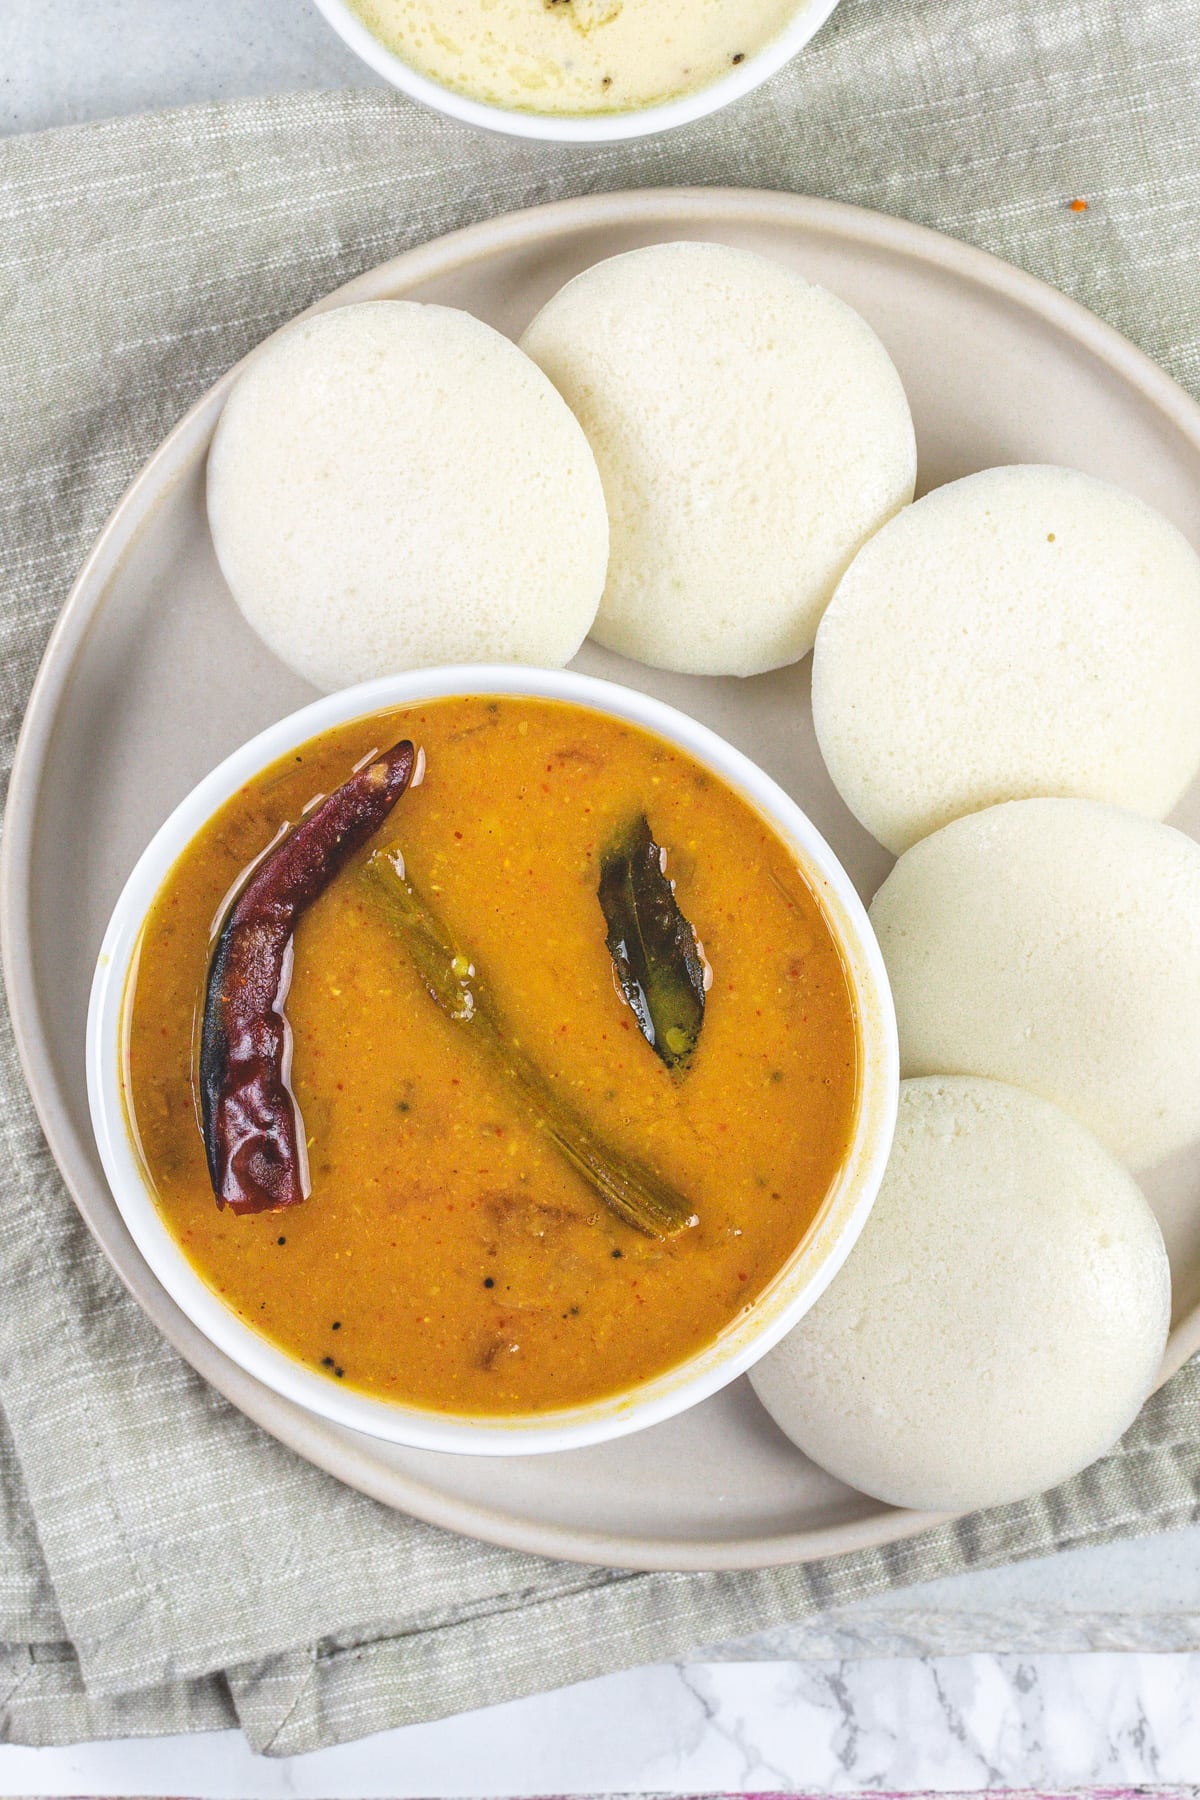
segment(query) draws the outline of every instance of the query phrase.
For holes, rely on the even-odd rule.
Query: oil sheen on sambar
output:
[[[609,716],[564,703],[509,698],[445,700],[340,726],[279,761],[239,791],[192,842],[170,873],[148,919],[127,1004],[127,1097],[141,1154],[163,1218],[201,1276],[244,1321],[318,1373],[372,1395],[457,1414],[520,1414],[568,1406],[627,1390],[703,1349],[753,1301],[804,1237],[844,1160],[853,1126],[859,1051],[855,1015],[839,949],[794,856],[749,804],[675,747]],[[230,886],[313,796],[333,790],[365,755],[407,735],[426,750],[425,779],[403,796],[374,844],[394,843],[543,1068],[607,1138],[654,1165],[693,1201],[700,1223],[670,1241],[652,1241],[616,1220],[513,1105],[498,1074],[472,1052],[468,1027],[434,1005],[351,864],[299,923],[288,1012],[294,1035],[293,1084],[308,1135],[312,1195],[284,1213],[237,1217],[218,1211],[208,1179],[196,1108],[196,1046],[212,933]],[[682,1078],[659,1063],[615,986],[597,892],[599,852],[629,817],[644,810],[714,972],[699,1047]]]
[[[779,36],[800,9],[800,0],[350,0],[350,5],[373,35],[411,67],[454,92],[506,109],[557,115],[615,113],[662,103],[710,85]]]

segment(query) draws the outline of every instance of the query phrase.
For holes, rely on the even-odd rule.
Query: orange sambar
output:
[[[705,1348],[753,1302],[805,1237],[845,1160],[854,1123],[859,1055],[855,1009],[839,947],[795,856],[754,807],[678,748],[603,713],[551,700],[447,699],[358,720],[325,733],[261,772],[220,809],[171,869],[147,919],[127,998],[127,1109],[160,1215],[200,1275],[244,1321],[308,1367],[369,1395],[458,1415],[515,1415],[566,1407],[630,1389]],[[239,876],[316,795],[336,788],[364,757],[406,735],[425,749],[425,779],[403,796],[373,845],[398,845],[411,875],[471,957],[527,1050],[605,1140],[653,1166],[692,1202],[699,1222],[667,1241],[646,1238],[611,1215],[507,1092],[503,1075],[426,993],[395,930],[364,889],[361,852],[300,920],[287,1010],[294,1038],[292,1082],[308,1139],[312,1194],[286,1213],[235,1217],[214,1203],[198,1121],[198,1026],[214,932]],[[596,886],[603,848],[643,810],[713,971],[699,1044],[685,1073],[670,1073],[646,1042],[615,983]]]

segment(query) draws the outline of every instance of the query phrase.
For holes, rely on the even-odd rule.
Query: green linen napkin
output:
[[[810,50],[760,94],[713,121],[640,145],[573,151],[472,134],[380,92],[297,96],[188,110],[13,140],[0,147],[0,749],[5,770],[45,636],[89,543],[134,471],[190,402],[265,333],[346,278],[427,237],[504,210],[585,191],[680,183],[742,184],[827,194],[916,219],[986,246],[1062,286],[1143,344],[1181,381],[1200,392],[1200,47],[1191,0],[846,0]],[[1192,1365],[1150,1406],[1115,1456],[1047,1497],[946,1526],[907,1544],[803,1568],[726,1576],[638,1575],[560,1565],[458,1539],[388,1512],[296,1459],[227,1406],[161,1341],[104,1264],[59,1182],[32,1115],[3,1019],[0,1026],[0,1729],[26,1743],[242,1724],[256,1748],[292,1752],[690,1650],[890,1586],[1200,1518],[1200,1365]]]

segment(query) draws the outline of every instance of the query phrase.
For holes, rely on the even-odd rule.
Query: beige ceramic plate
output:
[[[83,1075],[84,1022],[94,957],[112,905],[139,852],[178,800],[230,749],[312,696],[251,637],[223,587],[210,547],[203,506],[203,458],[228,383],[222,382],[181,422],[130,489],[89,558],[55,632],[31,701],[12,782],[1,899],[10,995],[27,1074],[52,1148],[84,1216],[128,1287],[173,1344],[236,1405],[302,1455],[385,1502],[447,1527],[532,1552],[636,1568],[737,1569],[800,1560],[907,1536],[932,1521],[858,1496],[811,1466],[778,1434],[743,1380],[678,1420],[599,1448],[537,1458],[478,1459],[402,1450],[327,1424],[268,1392],[219,1354],[170,1302],[137,1254],[105,1185],[91,1137]],[[669,191],[584,199],[506,217],[413,251],[350,284],[323,305],[400,295],[465,307],[514,336],[561,282],[599,258],[649,242],[691,235],[757,249],[828,285],[866,315],[898,362],[917,420],[922,488],[995,463],[1031,460],[1070,464],[1139,492],[1200,543],[1200,408],[1125,340],[1056,292],[979,252],[905,223],[825,202],[749,192]],[[587,647],[578,666],[652,692],[698,717],[753,756],[801,802],[868,898],[891,861],[854,823],[831,790],[811,736],[807,664],[746,682],[666,676]],[[1176,1320],[1164,1375],[1200,1344],[1200,1154],[1158,1171],[1149,1188],[1166,1235],[1175,1282]],[[1200,794],[1193,793],[1177,821],[1200,836]]]

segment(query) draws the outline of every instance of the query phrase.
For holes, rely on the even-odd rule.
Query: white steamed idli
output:
[[[844,1268],[807,1316],[750,1374],[759,1397],[785,1433],[815,1462],[845,1482],[891,1504],[958,1513],[1017,1500],[1062,1482],[1107,1452],[1136,1417],[1160,1366],[1169,1321],[1170,1273],[1159,1227],[1138,1187],[1088,1131],[1049,1103],[1007,1085],[974,1079],[936,1078],[903,1083],[895,1145],[874,1210]]]
[[[988,1076],[1024,1087],[1073,1113],[1132,1168],[1145,1168],[1200,1135],[1200,844],[1171,827],[1098,803],[1063,798],[1016,801],[959,819],[904,853],[869,909],[895,997],[903,1075],[952,1073]]]
[[[881,843],[897,853],[954,818],[1005,800],[1050,795],[1097,799],[1160,819],[1171,810],[1200,767],[1200,558],[1174,526],[1134,496],[1074,471],[1038,465],[991,469],[935,490],[891,521],[861,550],[842,579],[819,628],[813,664],[813,715],[819,744],[835,785],[851,811]]]
[[[398,301],[353,305],[297,322],[266,345],[236,382],[217,427],[208,467],[208,515],[220,567],[247,621],[287,666],[325,690],[412,667],[467,661],[525,662],[560,667],[575,654],[591,625],[605,578],[607,523],[598,471],[578,424],[546,378],[509,340],[463,311]]]
[[[811,648],[819,617],[858,546],[912,497],[915,475],[914,431],[900,378],[881,343],[856,312],[827,291],[757,254],[708,243],[671,243],[629,252],[602,262],[572,280],[543,308],[520,341],[572,406],[597,456],[608,506],[612,538],[608,579],[592,635],[603,645],[641,662],[692,673],[750,675],[795,661]]]

